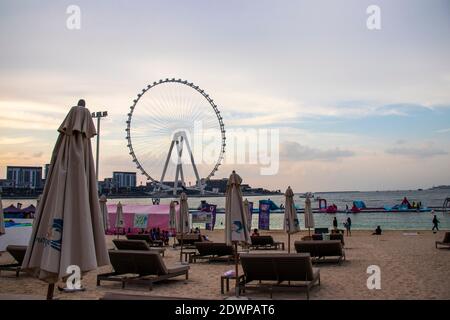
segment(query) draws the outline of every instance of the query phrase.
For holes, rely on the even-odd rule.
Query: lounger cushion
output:
[[[342,257],[343,255],[342,243],[338,240],[331,240],[327,241],[323,240],[321,241],[317,241],[311,240],[313,241],[296,241],[295,244],[296,251],[300,253],[310,253],[311,257],[320,257],[335,256]]]
[[[160,248],[150,247],[146,241],[144,240],[131,240],[117,239],[113,239],[113,242],[117,249],[122,250],[131,250],[150,251],[160,253],[164,252],[165,250],[164,248]]]
[[[241,254],[241,261],[244,272],[246,276],[246,282],[257,280],[266,281],[310,281],[314,279],[315,274],[313,270],[309,254],[300,253],[298,254]]]
[[[233,246],[225,244],[226,243],[204,242],[196,242],[195,244],[196,248],[198,251],[200,256],[225,256],[234,255],[234,250]]]
[[[120,250],[109,250],[110,260],[115,272],[122,274],[132,273],[142,275],[165,275],[169,273],[169,271],[164,262],[161,256],[157,253],[149,251]]]

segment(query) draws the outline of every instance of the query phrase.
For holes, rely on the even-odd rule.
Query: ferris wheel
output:
[[[126,137],[131,157],[137,168],[155,187],[154,191],[172,191],[175,196],[180,189],[196,189],[203,193],[206,183],[218,170],[224,156],[226,140],[223,120],[218,107],[207,93],[197,85],[182,79],[166,78],[153,83],[144,88],[133,101],[126,123]]]

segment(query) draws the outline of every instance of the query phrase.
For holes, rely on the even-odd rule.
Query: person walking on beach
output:
[[[352,222],[350,217],[348,217],[345,225],[347,233],[347,237],[348,236],[350,235],[351,237],[351,226]]]
[[[334,230],[337,230],[338,224],[337,219],[335,216],[333,219],[333,226]]]
[[[433,225],[433,228],[432,229],[433,233],[436,233],[436,231],[439,231],[438,225],[440,222],[437,218],[437,217],[435,214],[432,221]]]

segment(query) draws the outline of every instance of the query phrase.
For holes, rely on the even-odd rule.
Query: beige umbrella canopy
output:
[[[36,209],[35,214],[36,212],[37,211],[40,204],[42,198],[42,194],[40,194],[37,199],[36,202]]]
[[[225,227],[226,244],[230,244],[235,241],[249,243],[249,233],[247,227],[247,213],[244,209],[244,206],[242,198],[242,193],[240,188],[242,181],[241,177],[234,171],[233,171],[228,180],[226,193],[225,206],[225,216],[226,220]]]
[[[177,233],[188,233],[189,231],[189,210],[186,193],[182,192],[180,198],[179,219],[177,225]]]
[[[237,245],[238,242],[249,243],[250,241],[247,220],[247,213],[244,209],[241,188],[242,179],[234,170],[228,179],[227,186],[225,204],[225,217],[226,221],[225,226],[225,239],[227,244],[230,245],[234,242],[235,258],[235,273],[236,283],[235,288],[237,297],[239,294],[239,277]]]
[[[2,202],[1,195],[0,196],[0,235],[6,234],[5,233],[4,218]]]
[[[284,225],[284,231],[288,233],[288,253],[290,253],[290,235],[296,233],[300,231],[299,223],[296,210],[293,199],[294,195],[293,191],[289,185],[285,193],[285,202]]]
[[[305,221],[305,228],[308,228],[309,236],[310,234],[310,228],[314,228],[314,219],[312,211],[311,202],[311,201],[308,195],[305,201],[304,219]]]
[[[99,200],[100,206],[100,210],[103,221],[103,225],[105,233],[110,227],[107,207],[107,199],[105,195],[102,195]]]
[[[72,107],[59,129],[59,135],[52,154],[50,168],[40,203],[37,209],[30,241],[22,265],[22,269],[51,284],[49,288],[48,297],[52,298],[54,283],[69,275],[65,272],[68,267],[74,265],[79,267],[82,273],[94,270],[100,266],[109,265],[109,260],[101,218],[93,158],[90,139],[96,134],[90,111],[82,106]]]

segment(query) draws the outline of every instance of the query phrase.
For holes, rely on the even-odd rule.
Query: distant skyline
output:
[[[392,190],[416,189],[450,184],[450,23],[450,1],[345,1],[345,5],[336,1],[103,1],[22,1],[2,0],[0,4],[0,150],[0,178],[5,178],[6,165],[43,165],[48,163],[57,137],[57,129],[70,108],[82,97],[91,111],[108,110],[109,116],[102,121],[100,164],[100,179],[111,176],[113,171],[136,171],[128,152],[124,128],[129,107],[138,92],[148,84],[163,78],[183,78],[198,84],[208,92],[219,106],[227,129],[274,128],[280,131],[280,171],[274,176],[260,176],[259,166],[223,164],[215,178],[227,177],[234,168],[249,185],[285,190],[289,184],[295,191]],[[81,8],[81,30],[68,30],[66,8],[74,3]],[[366,8],[373,3],[381,8],[381,30],[368,30]],[[138,183],[144,180],[138,173]]]

